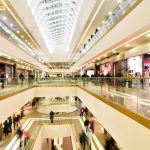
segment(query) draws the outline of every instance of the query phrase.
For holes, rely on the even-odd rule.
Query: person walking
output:
[[[7,120],[5,120],[4,124],[3,122],[4,127],[3,132],[5,136],[8,135],[9,131],[9,124]]]
[[[86,119],[88,116],[88,108],[86,106],[84,110],[85,114]]]
[[[0,75],[1,81],[2,89],[4,89],[5,78],[5,74],[3,70]]]
[[[93,118],[90,122],[90,128],[94,134],[95,126],[95,120]]]
[[[86,133],[87,132],[89,128],[90,122],[87,118],[84,122],[84,125],[86,129]]]
[[[21,128],[22,127],[19,127],[16,132],[17,135],[20,140],[20,149],[22,146],[22,136],[23,132]]]
[[[13,132],[12,131],[12,117],[10,115],[8,118],[9,129],[9,133]]]
[[[50,119],[51,123],[53,123],[54,117],[54,112],[52,111],[50,111]]]
[[[83,150],[86,150],[87,138],[83,130],[79,135],[79,140]]]
[[[51,150],[56,150],[54,143],[54,139],[51,139]]]
[[[23,85],[24,75],[21,73],[20,72],[19,78],[21,82],[21,85]]]
[[[82,107],[81,106],[80,112],[80,116],[84,117],[83,116],[84,112],[84,108]]]
[[[24,139],[23,138],[24,143],[24,147],[26,147],[26,144],[29,138],[29,131],[28,130],[24,130],[22,135]]]

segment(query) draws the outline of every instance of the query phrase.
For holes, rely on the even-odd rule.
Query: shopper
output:
[[[105,150],[119,150],[118,146],[116,144],[115,140],[111,137],[107,137],[105,144]]]
[[[83,130],[79,135],[79,140],[83,150],[86,150],[87,138]]]
[[[86,106],[84,110],[85,114],[86,119],[88,116],[88,108]]]
[[[93,118],[90,122],[90,128],[94,134],[95,126],[95,120]]]
[[[52,124],[54,120],[54,112],[52,111],[50,111],[50,120]]]
[[[24,139],[23,141],[25,142],[23,143],[25,148],[27,141],[29,138],[29,131],[28,130],[24,130],[23,133],[23,135],[22,135]]]
[[[9,133],[13,132],[12,131],[12,117],[10,115],[8,118],[9,129]]]
[[[5,76],[5,74],[3,70],[0,75],[1,82],[2,88],[3,90],[4,88]]]
[[[89,128],[90,122],[87,118],[84,122],[84,125],[86,129],[86,131],[87,133]]]
[[[6,121],[2,124],[4,125],[3,132],[5,136],[8,135],[9,131],[9,124],[7,120],[4,120]]]
[[[19,127],[16,132],[17,135],[20,140],[20,149],[22,145],[22,136],[23,132],[21,128],[22,127]]]
[[[19,78],[21,82],[21,85],[23,85],[24,75],[21,73],[20,72]]]
[[[84,112],[84,108],[82,107],[81,106],[80,112],[80,116],[84,117],[83,116]]]
[[[51,139],[51,150],[55,150],[54,139]]]
[[[25,108],[21,107],[20,112],[20,116],[21,120],[24,115],[24,109]]]

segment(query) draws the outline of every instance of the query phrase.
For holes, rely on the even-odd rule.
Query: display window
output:
[[[127,65],[127,60],[125,59],[114,63],[114,76],[117,77],[126,77]]]
[[[149,78],[150,74],[150,53],[148,53],[144,55],[144,75],[148,76]]]
[[[135,56],[137,57],[133,57],[128,59],[127,60],[128,74],[132,76],[132,77],[139,76],[139,78],[142,74],[142,56]]]
[[[90,78],[93,74],[94,76],[94,70],[87,70],[87,74]]]
[[[109,72],[110,74],[111,70],[111,66],[110,63],[107,63],[100,65],[100,73],[103,73],[105,77],[108,73]]]

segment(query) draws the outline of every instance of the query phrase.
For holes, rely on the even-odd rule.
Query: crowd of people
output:
[[[85,129],[83,130],[82,131],[79,135],[79,140],[83,150],[91,150],[91,147],[92,135],[95,131],[96,123],[96,121],[94,117],[89,111],[87,107],[81,106],[80,111],[80,115],[82,118],[83,120],[83,116],[85,117],[84,124]],[[105,150],[119,150],[119,149],[116,142],[115,141],[109,134],[107,136],[106,134],[106,138],[105,145],[104,146]]]
[[[34,79],[34,75],[33,74],[29,74],[27,80],[28,78],[28,82],[29,86],[31,84],[33,84]],[[21,74],[20,72],[19,77],[21,85],[23,85],[23,84],[25,77],[22,72]]]
[[[13,129],[14,131],[19,127],[20,123],[20,118],[21,120],[24,115],[24,108],[23,107],[18,111],[20,112],[15,112],[13,115],[8,117],[7,120],[4,121],[3,126],[3,133],[6,137],[9,133],[12,133],[12,126],[13,124]]]
[[[3,122],[2,126],[2,130],[3,134],[5,137],[9,135],[13,132],[16,133],[17,136],[20,140],[20,147],[25,147],[28,139],[29,137],[29,131],[25,130],[22,129],[21,124],[21,119],[25,116],[24,111],[24,106],[22,107],[16,112],[10,116]]]

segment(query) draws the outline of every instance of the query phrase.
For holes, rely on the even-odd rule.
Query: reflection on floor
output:
[[[80,117],[79,116],[80,112],[79,110],[80,106],[80,102],[75,103],[75,101],[73,97],[68,98],[70,99],[65,100],[65,105],[67,101],[69,105],[71,101],[71,103],[77,108],[79,108],[74,111],[69,113],[59,114],[55,114],[54,122],[54,123],[59,122],[60,123],[59,119],[58,121],[55,118],[60,117],[69,118],[73,121],[71,121],[74,125],[75,130],[76,134],[76,139],[79,146],[80,147],[79,137],[78,137],[81,132],[83,129],[83,119]],[[38,104],[33,108],[30,106],[25,107],[25,116],[20,120],[21,124],[22,125],[23,125],[25,121],[29,118],[37,118],[46,119],[48,124],[50,124],[49,117],[49,112],[48,114],[44,113],[44,114],[37,111],[39,107],[43,107],[43,111],[45,109],[44,106],[47,105],[51,105],[51,102],[47,103],[45,99],[41,99]],[[104,130],[102,126],[96,121],[95,134],[92,135],[98,137],[98,142],[102,144],[103,147],[105,144],[105,139],[106,135],[104,134]],[[14,136],[16,131],[12,131],[14,132],[6,137],[3,136],[2,142],[1,140],[0,144],[0,150],[4,150],[5,148]],[[34,127],[40,128],[35,124],[34,123],[31,127],[30,134],[30,139],[35,138],[36,136],[36,132],[38,131],[33,132],[36,128]],[[78,119],[72,119],[74,118],[80,118],[80,120]],[[48,101],[51,99],[50,97]],[[31,144],[27,145],[27,147]],[[59,104],[62,105],[62,104],[63,103]],[[102,148],[101,148],[102,150],[104,149]],[[81,124],[82,121],[82,126]],[[98,149],[100,148],[95,148]],[[28,150],[28,148],[26,149]]]
[[[54,138],[54,146],[55,146],[57,150],[73,150],[72,145],[71,138],[69,137],[63,137],[61,138]],[[43,142],[42,146],[42,150],[51,150],[51,140],[53,139],[44,139]]]
[[[101,85],[87,84],[83,87],[85,88],[92,91],[93,92],[110,100],[122,106],[123,106],[132,111],[147,118],[150,118],[150,98],[149,91],[144,90],[140,89],[127,88],[123,87],[116,87],[110,86],[107,84]]]
[[[85,87],[99,95],[107,98],[114,102],[127,108],[134,112],[147,118],[150,118],[150,98],[149,91],[150,93],[150,88],[146,89],[138,88],[134,87],[130,88],[129,87],[125,87],[125,85],[113,85],[112,83],[110,86],[108,82],[104,82],[100,84],[95,83],[91,81],[86,82],[88,83],[76,83],[78,84]],[[27,84],[21,85],[6,85],[5,88],[0,90],[0,96],[15,92],[28,87],[28,86],[32,86]],[[62,100],[64,104],[64,99],[62,98],[61,100],[58,96],[57,101],[53,98],[50,99],[45,101],[45,103],[49,103],[49,101],[57,104],[58,100],[61,104]]]

